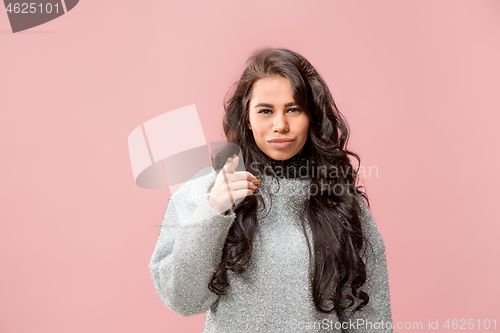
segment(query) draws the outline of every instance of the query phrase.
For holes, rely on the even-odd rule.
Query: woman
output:
[[[303,56],[286,49],[264,48],[254,52],[247,61],[245,70],[229,99],[225,101],[224,129],[229,146],[213,158],[214,167],[199,173],[171,196],[150,266],[156,289],[166,306],[184,316],[207,312],[204,332],[393,332],[384,244],[362,198],[369,200],[356,184],[358,177],[347,156],[360,157],[346,149],[349,134],[347,123],[336,107],[327,85],[314,68]],[[225,161],[231,147],[240,147],[241,151]],[[247,171],[235,171],[243,166]]]

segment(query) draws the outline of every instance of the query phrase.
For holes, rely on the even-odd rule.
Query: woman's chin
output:
[[[266,154],[273,159],[278,160],[286,160],[291,158],[295,155],[292,153],[287,153],[283,152],[275,153],[277,152],[274,152]]]

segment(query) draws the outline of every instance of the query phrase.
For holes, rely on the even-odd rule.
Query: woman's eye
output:
[[[292,108],[287,111],[294,110],[298,112],[301,110],[297,108]]]
[[[261,110],[257,113],[269,114],[266,112],[263,111],[267,111],[271,112],[271,111],[267,109],[263,109]]]

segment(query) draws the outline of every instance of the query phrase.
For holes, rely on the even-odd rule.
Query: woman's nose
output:
[[[278,112],[274,120],[273,127],[273,131],[276,132],[286,132],[289,130],[287,121],[286,116]]]

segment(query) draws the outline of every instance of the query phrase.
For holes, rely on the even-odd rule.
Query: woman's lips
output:
[[[292,144],[295,141],[279,141],[271,142],[273,141],[268,141],[268,143],[272,146],[276,148],[284,148]]]

